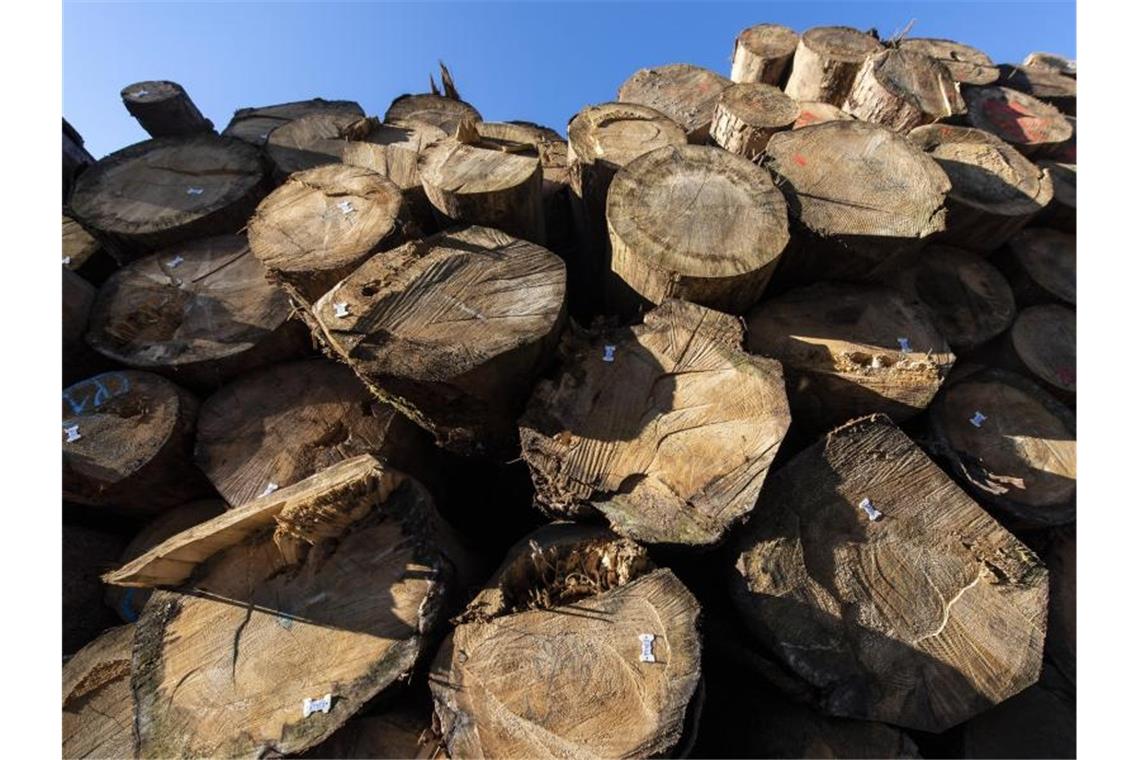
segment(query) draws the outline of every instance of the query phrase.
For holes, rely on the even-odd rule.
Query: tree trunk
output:
[[[75,383],[96,373],[107,367],[107,362],[89,347],[84,339],[89,323],[92,306],[96,297],[96,290],[91,284],[74,272],[64,268],[62,274],[62,379],[65,386]]]
[[[314,305],[310,326],[331,353],[348,364],[374,393],[434,434],[439,445],[461,454],[508,458],[517,443],[514,423],[534,379],[555,349],[565,316],[565,266],[559,258],[545,249],[488,227],[468,227],[416,241],[371,259]]]
[[[717,98],[733,82],[714,72],[688,64],[672,64],[654,68],[640,69],[622,84],[618,91],[618,101],[646,106],[659,111],[682,127],[690,143],[703,144],[707,141]]]
[[[348,114],[359,119],[366,115],[360,105],[351,101],[329,101],[317,99],[268,106],[238,109],[222,134],[239,139],[259,147],[265,145],[271,132],[278,127],[303,116],[318,113]]]
[[[62,711],[62,757],[116,760],[135,756],[133,729],[135,713],[130,685],[132,641],[135,629],[134,625],[124,625],[107,631],[76,654],[63,666]]]
[[[1058,304],[1046,304],[1028,307],[1019,313],[1007,337],[1003,354],[995,363],[1027,376],[1071,407],[1076,403],[1076,376],[1077,372],[1076,339],[1076,313],[1072,308]]]
[[[800,38],[792,29],[778,24],[760,24],[745,29],[738,36],[735,42],[732,62],[731,81],[738,83],[757,82],[779,87],[783,84]]]
[[[127,540],[113,533],[72,524],[64,523],[59,536],[61,540],[62,618],[62,649],[64,655],[75,653],[94,640],[105,630],[117,624],[116,616],[102,602],[103,590],[100,575],[114,566]]]
[[[821,123],[840,120],[845,121],[853,120],[854,117],[834,105],[818,101],[799,101],[800,112],[792,128],[797,129]]]
[[[63,213],[62,218],[62,263],[65,268],[77,273],[86,281],[97,286],[102,284],[116,269],[117,265],[96,239],[75,220]]]
[[[482,120],[481,114],[470,104],[457,99],[435,94],[405,94],[395,99],[386,111],[383,119],[384,123],[400,125],[419,124],[433,126],[443,130],[449,136],[454,136],[460,123],[468,120],[477,122]]]
[[[867,58],[883,48],[876,36],[847,27],[833,26],[811,28],[800,37],[785,91],[792,98],[801,101],[821,101],[837,106],[842,106],[854,82],[857,73]]]
[[[898,44],[898,49],[927,55],[937,60],[947,68],[954,80],[961,85],[974,86],[986,86],[994,84],[1000,75],[998,69],[993,63],[992,59],[982,51],[965,44],[949,40],[929,38],[904,38]]]
[[[1055,107],[1062,113],[1073,117],[1077,116],[1077,87],[1075,78],[1040,68],[1004,64],[999,67],[1000,76],[996,84],[1023,92]]]
[[[665,146],[644,155],[629,163],[617,174],[608,194],[606,216],[612,250],[612,270],[640,297],[655,305],[667,298],[680,298],[723,311],[741,313],[758,300],[789,240],[786,204],[767,172],[745,159],[710,146]]]
[[[95,163],[95,158],[86,150],[82,136],[63,118],[62,123],[62,200],[66,207],[71,196],[75,180],[86,168]]]
[[[531,469],[538,505],[552,515],[578,517],[602,514],[616,532],[642,542],[688,546],[710,546],[750,513],[790,420],[781,368],[772,360],[749,356],[741,349],[742,329],[737,319],[686,302],[669,300],[647,314],[643,325],[568,338],[562,350],[563,363],[558,374],[538,384],[520,421],[522,456]]]
[[[1007,87],[993,86],[966,89],[965,98],[968,107],[967,118],[971,126],[990,132],[1007,142],[1028,157],[1034,158],[1053,150],[1071,137],[1073,128],[1055,107],[1022,92]]]
[[[994,257],[994,262],[1003,272],[1009,281],[1019,308],[1042,304],[1059,302],[1075,306],[1077,297],[1076,274],[1076,235],[1046,228],[1030,228],[1022,231],[1009,240],[1006,248]]]
[[[885,416],[876,415],[848,422],[793,459],[769,480],[760,507],[766,519],[750,521],[739,540],[732,590],[739,611],[750,632],[785,667],[816,690],[816,706],[828,715],[886,722],[921,731],[940,732],[1013,695],[1036,681],[1041,667],[1047,600],[1047,573],[1037,557],[974,503]]]
[[[799,105],[774,86],[756,83],[734,85],[724,90],[717,102],[710,134],[711,140],[724,149],[754,161],[758,159],[772,134],[792,128],[799,115]]]
[[[145,81],[129,85],[121,90],[121,98],[128,112],[138,121],[140,126],[153,138],[189,136],[200,133],[214,133],[214,124],[204,117],[181,85],[170,81]]]
[[[1076,79],[1076,61],[1055,54],[1044,52],[1033,52],[1026,56],[1023,62],[1023,67],[1065,75]]]
[[[891,48],[866,58],[857,74],[843,108],[859,119],[881,124],[904,134],[917,126],[945,120],[965,113],[965,104],[958,92],[957,85],[948,69],[936,59],[922,53]]]
[[[1053,196],[1048,206],[1035,220],[1035,226],[1048,226],[1070,234],[1075,234],[1077,217],[1077,164],[1047,161],[1038,161],[1038,165],[1050,177],[1053,187]]]
[[[347,112],[320,112],[299,117],[274,129],[269,135],[265,145],[265,151],[273,165],[276,182],[284,182],[291,174],[322,166],[342,163],[345,151],[350,143],[345,136],[346,131],[359,121],[359,117]]]

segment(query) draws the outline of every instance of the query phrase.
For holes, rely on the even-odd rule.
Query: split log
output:
[[[1037,69],[1060,74],[1076,79],[1076,62],[1063,56],[1046,52],[1033,52],[1026,56],[1022,65],[1027,68]]]
[[[1074,414],[1034,383],[1016,374],[990,368],[949,384],[932,405],[930,415],[932,449],[981,502],[1011,520],[1016,527],[1040,527],[1067,524],[1076,518],[1076,431]]]
[[[1077,113],[1077,86],[1075,78],[1040,68],[1004,64],[999,67],[1000,76],[996,84],[1023,92],[1055,107],[1064,114],[1075,117]]]
[[[276,179],[283,182],[290,174],[322,166],[341,163],[348,142],[343,133],[360,119],[348,112],[321,112],[297,118],[276,128],[270,133],[265,145],[265,151],[273,165]]]
[[[1073,128],[1057,108],[1029,95],[1008,87],[992,86],[966,89],[965,96],[968,110],[967,118],[971,126],[990,132],[1012,145],[1028,157],[1033,158],[1053,150],[1071,137]]]
[[[979,86],[986,86],[994,84],[1000,75],[991,58],[982,51],[968,45],[951,40],[928,38],[905,38],[898,42],[898,49],[925,54],[937,60],[947,68],[955,81],[962,85]]]
[[[204,117],[181,85],[170,81],[145,81],[132,84],[122,89],[121,98],[126,109],[152,138],[191,136],[200,133],[214,133],[214,124]]]
[[[1076,403],[1076,340],[1076,313],[1072,308],[1058,304],[1045,304],[1028,307],[1019,313],[1009,333],[1003,361],[999,363],[1029,377],[1070,407]]]
[[[452,757],[642,757],[664,755],[680,742],[700,676],[700,640],[697,628],[698,602],[669,569],[653,569],[642,548],[600,529],[554,524],[529,535],[512,549],[496,577],[470,606],[435,658],[430,683],[444,739]]]
[[[300,756],[309,760],[340,760],[388,758],[392,760],[429,760],[446,757],[441,740],[433,734],[430,710],[398,708],[371,715],[357,715],[322,743]]]
[[[790,421],[781,367],[772,360],[747,355],[741,348],[742,330],[738,320],[684,301],[668,300],[645,315],[645,324],[566,338],[560,372],[538,384],[520,421],[521,455],[531,469],[538,506],[553,516],[580,518],[601,513],[617,533],[646,543],[698,546],[712,545],[750,513]]]
[[[290,317],[293,310],[285,293],[268,282],[265,270],[242,235],[228,235],[194,240],[132,263],[117,272],[100,289],[91,314],[87,342],[107,358],[133,368],[158,372],[190,387],[216,387],[233,376],[263,365],[302,354],[307,344],[304,327]]]
[[[311,100],[294,102],[267,106],[238,109],[222,134],[239,139],[259,147],[265,144],[273,130],[298,118],[317,113],[334,113],[351,115],[359,119],[366,115],[359,104],[351,101],[328,101],[319,98]]]
[[[77,273],[85,280],[94,285],[100,285],[116,269],[117,265],[101,244],[74,219],[64,214],[62,218],[62,263],[65,268]]]
[[[130,624],[109,630],[78,652],[62,668],[62,757],[116,760],[135,756],[133,732],[135,713],[130,684],[132,643],[135,627]]]
[[[405,470],[419,472],[416,466],[426,442],[416,428],[391,408],[375,400],[347,368],[321,358],[280,364],[242,376],[205,400],[199,419],[195,459],[222,497],[234,508],[301,481],[340,461],[370,453]]]
[[[1049,161],[1039,161],[1038,165],[1048,175],[1053,186],[1053,196],[1048,206],[1035,220],[1035,226],[1047,226],[1075,235],[1077,218],[1077,164]]]
[[[723,91],[717,101],[710,133],[711,140],[726,150],[755,161],[760,156],[772,134],[791,128],[799,116],[799,105],[776,87],[767,84],[753,83],[733,84]]]
[[[618,102],[638,104],[652,108],[660,112],[683,128],[690,143],[703,144],[707,140],[716,102],[721,92],[732,84],[731,80],[709,70],[688,64],[672,64],[660,67],[640,69],[622,84],[618,91]]]
[[[950,179],[951,187],[948,197],[947,230],[941,239],[944,243],[980,252],[996,250],[1042,211],[1052,199],[1053,191],[1051,178],[1012,147],[992,134],[978,129],[940,125],[928,125],[913,130],[907,137],[935,159]]]
[[[65,655],[76,652],[94,640],[105,630],[118,624],[116,617],[102,602],[104,588],[99,575],[114,567],[127,540],[117,534],[64,522],[61,533],[62,619],[62,648]]]
[[[853,120],[854,117],[834,105],[818,101],[799,101],[800,112],[792,128],[795,129],[836,120]]]
[[[656,305],[668,298],[680,298],[723,311],[739,313],[758,301],[789,241],[787,204],[767,171],[741,157],[711,146],[664,146],[636,158],[618,172],[607,196],[606,216],[612,251],[612,271],[642,298]]]
[[[906,133],[917,126],[945,120],[965,113],[965,104],[958,92],[957,85],[947,68],[939,61],[923,53],[890,48],[867,58],[856,75],[843,107],[858,119],[881,124],[901,133]]]
[[[172,538],[105,579],[122,586],[176,588],[155,591],[137,624],[131,681],[137,712],[138,752],[141,757],[255,756],[296,754],[323,741],[372,698],[411,672],[456,586],[451,557],[429,493],[414,480],[365,455],[338,464],[271,497],[243,506]],[[302,709],[310,700],[328,699],[323,709]]]
[[[202,134],[189,137],[155,139],[129,146],[107,156],[88,169],[77,179],[71,201],[72,214],[88,229],[98,233],[111,252],[121,263],[147,253],[205,236],[240,230],[265,192],[262,163],[257,149],[247,143],[211,134]]]
[[[62,407],[63,489],[64,499],[77,503],[112,508],[137,515],[150,515],[209,493],[206,481],[192,466],[191,455],[199,402],[182,388],[160,376],[147,372],[128,370],[103,373],[65,388]]]
[[[383,119],[384,123],[400,125],[421,124],[439,128],[450,136],[454,136],[460,123],[464,121],[482,121],[482,116],[473,106],[461,100],[435,94],[405,94],[395,99],[386,111]]]
[[[881,50],[882,46],[877,36],[848,27],[831,26],[813,28],[801,35],[794,57],[791,72],[784,90],[789,96],[800,101],[821,101],[837,106],[842,106],[850,91],[859,70],[866,59]]]
[[[64,118],[62,124],[62,202],[67,204],[71,196],[75,180],[87,168],[96,162],[94,157],[87,150],[84,146],[84,140],[77,130]]]
[[[507,458],[517,439],[514,425],[533,380],[555,349],[565,317],[565,268],[562,260],[546,249],[487,227],[467,227],[413,242],[368,260],[315,304],[311,324],[315,335],[339,358],[348,364],[374,393],[436,436],[438,445],[464,455],[479,454]]]
[[[1076,279],[1076,235],[1045,228],[1032,228],[1023,230],[1008,241],[1007,248],[995,257],[995,262],[1003,271],[1010,283],[1020,308],[1039,304],[1060,302],[1075,306],[1077,294]]]
[[[855,417],[875,412],[885,413],[898,423],[927,408],[956,359],[944,337],[938,331],[925,307],[891,289],[877,286],[825,282],[793,290],[757,306],[747,315],[747,351],[779,360],[784,367],[793,419],[815,432]]]
[[[89,322],[92,305],[96,297],[96,289],[76,273],[65,268],[62,273],[62,376],[65,386],[75,383],[100,371],[108,364],[86,344],[84,338]]]
[[[730,80],[736,83],[757,82],[778,87],[782,85],[798,45],[799,37],[791,28],[777,24],[759,24],[743,30],[735,40]]]
[[[1050,603],[1045,650],[1046,656],[1068,681],[1074,691],[1077,683],[1077,559],[1076,555],[1077,543],[1075,526],[1068,529],[1061,529],[1054,533],[1045,558],[1050,574]]]
[[[1052,675],[1050,666],[1045,665],[1041,680],[1020,693],[962,725],[956,733],[960,739],[960,750],[956,756],[966,758],[1022,758],[1037,760],[1048,758],[1069,759],[1077,757],[1077,720],[1075,699],[1054,687],[1057,677]]]
[[[248,224],[249,245],[253,253],[269,271],[271,279],[281,285],[302,308],[306,308],[376,252],[398,245],[404,236],[401,192],[394,183],[369,169],[337,164],[319,167],[292,175],[257,207]]]
[[[765,519],[750,521],[740,539],[731,590],[748,630],[781,664],[816,690],[816,706],[828,715],[886,722],[906,728],[938,733],[1019,692],[1037,680],[1041,665],[1047,597],[1047,572],[1036,556],[973,502],[886,417],[875,415],[846,423],[794,459],[771,477],[758,509]]]

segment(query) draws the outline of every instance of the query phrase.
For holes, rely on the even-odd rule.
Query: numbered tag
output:
[[[654,663],[656,659],[653,653],[653,643],[656,638],[654,634],[648,633],[643,633],[638,636],[641,643],[641,650],[639,659],[641,662]]]
[[[865,498],[860,501],[858,506],[864,510],[870,520],[875,521],[879,520],[882,516],[882,514],[873,504],[869,498]]]

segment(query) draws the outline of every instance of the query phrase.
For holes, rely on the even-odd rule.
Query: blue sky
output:
[[[489,120],[523,119],[545,124],[564,134],[567,122],[582,106],[613,99],[620,83],[638,68],[685,61],[728,74],[734,38],[744,26],[777,21],[800,31],[819,25],[875,26],[885,38],[915,18],[910,35],[956,39],[986,51],[997,62],[1020,62],[1029,51],[1042,50],[1076,56],[1074,2],[891,2],[580,3],[532,2],[182,3],[84,2],[64,1],[63,113],[81,133],[96,157],[147,137],[122,106],[118,91],[127,84],[144,79],[171,79],[184,85],[201,110],[222,129],[236,108],[317,97],[357,100],[369,114],[382,115],[391,100],[404,92],[427,91],[428,75],[441,57],[452,71],[461,94]]]

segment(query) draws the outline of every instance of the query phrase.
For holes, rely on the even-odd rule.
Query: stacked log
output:
[[[851,120],[855,118],[835,105],[819,101],[799,101],[800,113],[793,125],[793,129],[800,128],[830,121],[843,120]]]
[[[1076,311],[1062,304],[1043,304],[1026,308],[1019,313],[1009,332],[1003,355],[992,360],[996,364],[1021,373],[1032,379],[1071,407],[1076,401]]]
[[[799,41],[798,35],[788,27],[776,24],[759,24],[743,30],[736,39],[733,53],[731,79],[735,83],[757,82],[779,87],[784,81]]]
[[[383,118],[383,122],[400,125],[418,124],[439,128],[450,136],[454,136],[460,123],[464,121],[482,121],[482,116],[473,106],[456,98],[452,98],[437,94],[405,94],[395,99],[390,105]]]
[[[904,134],[918,126],[948,119],[965,113],[965,106],[949,70],[937,60],[921,53],[899,49],[889,48],[866,59],[856,75],[843,107],[858,119],[881,124]]]
[[[759,158],[772,134],[791,128],[799,117],[799,105],[772,85],[754,83],[734,84],[722,92],[717,102],[710,134],[712,141],[726,150],[743,156],[751,160]]]
[[[900,50],[917,52],[931,57],[943,64],[957,83],[969,86],[985,86],[994,84],[1001,74],[989,56],[982,51],[965,44],[950,40],[929,38],[904,38],[897,44]]]
[[[65,268],[62,273],[62,321],[63,383],[69,385],[97,373],[106,363],[87,344],[84,339],[89,323],[92,306],[96,298],[96,289],[76,273]]]
[[[1045,160],[1037,163],[1049,177],[1053,187],[1053,196],[1049,204],[1035,221],[1040,226],[1049,226],[1071,234],[1075,233],[1077,212],[1077,168],[1075,163],[1067,163]]]
[[[348,143],[343,133],[359,120],[353,113],[339,111],[324,111],[302,116],[276,128],[270,133],[265,144],[265,151],[273,165],[276,177],[280,182],[295,173],[325,165],[341,163]]]
[[[221,134],[239,139],[259,147],[265,145],[271,133],[278,127],[298,118],[317,113],[327,113],[346,114],[362,119],[365,114],[359,104],[349,101],[329,101],[317,99],[266,106],[238,109]]]
[[[798,101],[821,101],[837,106],[843,105],[865,60],[883,48],[876,35],[860,32],[852,28],[835,26],[811,28],[800,37],[784,92]]]
[[[117,265],[95,237],[86,230],[74,219],[65,213],[62,217],[62,263],[65,269],[75,272],[91,284],[100,285],[114,271]]]
[[[95,159],[84,146],[84,140],[77,130],[64,118],[62,124],[62,199],[65,205],[70,198],[75,180],[86,168],[95,163]]]
[[[135,711],[130,685],[131,663],[131,648],[134,632],[134,625],[126,625],[108,630],[75,654],[63,667],[62,706],[62,756],[112,760],[134,756],[133,730]]]
[[[969,88],[964,95],[967,105],[967,118],[971,126],[990,132],[1016,148],[1031,159],[1055,149],[1071,137],[1073,128],[1058,109],[1051,105],[1015,89],[996,86]]]
[[[1024,230],[1009,240],[1006,249],[994,259],[1011,284],[1019,307],[1058,302],[1072,305],[1076,305],[1076,239],[1075,235],[1051,229],[1033,228]]]
[[[996,84],[1018,90],[1052,105],[1068,116],[1076,117],[1076,79],[1061,73],[1037,67],[1003,65],[998,67],[1000,75]]]
[[[688,64],[672,64],[660,67],[640,69],[622,84],[618,91],[618,100],[624,103],[632,103],[650,107],[664,114],[682,127],[691,143],[702,144],[707,140],[717,99],[722,92],[732,84],[730,80],[712,71]]]
[[[180,84],[166,80],[138,82],[123,88],[121,98],[126,109],[152,138],[189,136],[199,133],[214,133],[213,123],[204,117]]]
[[[80,524],[64,524],[61,531],[62,615],[62,648],[64,656],[74,654],[106,630],[119,622],[112,611],[102,603],[103,587],[100,583],[100,576],[114,567],[126,541],[116,533]]]
[[[1034,52],[1027,55],[1022,64],[1024,67],[1042,70],[1066,75],[1076,79],[1076,62],[1072,60],[1056,54],[1044,52]]]

